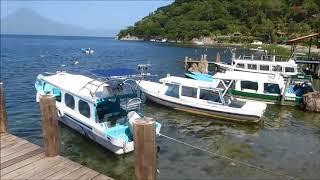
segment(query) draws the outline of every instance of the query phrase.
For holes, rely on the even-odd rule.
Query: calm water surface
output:
[[[123,67],[133,68],[140,63],[150,62],[153,66],[153,73],[158,74],[158,79],[168,74],[183,76],[184,71],[182,61],[184,56],[199,57],[201,53],[207,53],[210,59],[214,57],[218,51],[223,59],[229,59],[232,55],[224,48],[203,48],[181,47],[153,43],[139,42],[123,42],[106,38],[55,37],[37,36],[1,36],[1,79],[5,85],[6,104],[8,113],[10,132],[40,145],[42,144],[42,139],[40,126],[39,107],[35,100],[34,82],[37,75],[44,72],[54,72],[58,70],[65,70],[76,73],[87,74],[89,70],[100,68]],[[145,114],[155,118],[163,125],[162,133],[208,150],[279,172],[288,174],[295,177],[303,177],[316,178],[320,177],[320,114],[302,111],[298,108],[269,105],[264,115],[265,126],[249,126],[225,123],[215,119],[178,112],[147,101],[142,109]],[[226,177],[257,177],[279,178],[279,176],[264,172],[222,159],[159,137],[157,142],[161,149],[158,156],[159,179],[208,179]],[[132,179],[134,171],[133,166],[133,153],[118,157],[61,124],[62,154],[73,160],[117,179]],[[83,55],[79,49],[87,47],[93,48],[95,52],[94,56]],[[315,85],[318,90],[320,89],[320,82],[316,80]],[[76,60],[79,64],[73,65]]]

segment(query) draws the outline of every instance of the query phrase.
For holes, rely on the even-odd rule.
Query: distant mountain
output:
[[[116,31],[99,29],[87,29],[79,26],[67,24],[60,23],[43,16],[32,10],[24,8],[22,8],[7,16],[1,19],[1,34],[8,34],[39,35],[50,35],[73,36],[101,36],[108,37],[116,35]]]

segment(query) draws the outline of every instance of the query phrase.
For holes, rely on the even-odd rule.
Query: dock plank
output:
[[[9,155],[17,152],[32,146],[33,145],[27,142],[21,141],[20,141],[15,144],[1,148],[1,157],[5,157]]]
[[[78,178],[86,173],[91,170],[92,169],[90,169],[86,167],[82,166],[82,167],[65,176],[61,179],[78,179]]]
[[[45,178],[48,179],[62,179],[62,177],[63,177],[80,168],[81,168],[81,165],[76,163],[74,163],[65,168],[60,171],[59,171],[56,173]]]
[[[40,165],[34,164],[34,168],[20,175],[13,177],[16,179],[31,179],[30,177],[37,175],[37,174],[42,172],[49,168],[49,167],[53,167],[60,163],[62,163],[66,160],[61,156],[57,156],[53,158],[49,160],[48,160],[44,163]],[[36,178],[39,179],[41,178]]]
[[[85,174],[78,178],[78,180],[86,180],[91,179],[99,175],[99,173],[95,171],[90,171],[86,173]]]
[[[30,143],[29,147],[25,148],[26,149],[22,149],[19,151],[14,153],[7,156],[1,157],[1,163],[3,163],[10,160],[16,158],[14,157],[20,156],[24,154],[29,153],[32,151],[37,150],[35,149],[39,149],[39,147],[35,145],[31,144]]]
[[[22,174],[24,174],[28,172],[28,171],[32,171],[32,170],[37,168],[39,166],[43,166],[41,165],[47,164],[53,161],[55,161],[59,159],[59,156],[55,156],[57,157],[52,157],[48,158],[48,157],[42,159],[38,161],[36,161],[25,166],[2,176],[2,178],[7,179],[18,179],[14,177],[16,177]]]
[[[57,172],[67,167],[73,163],[73,162],[67,159],[64,159],[63,161],[56,165],[52,167],[50,167],[39,173],[35,175],[28,177],[31,179],[44,179],[51,175],[52,175]]]
[[[1,145],[1,165],[1,169],[0,173],[1,179],[103,179],[113,179],[95,171],[70,160],[61,156],[50,157],[46,157],[43,149],[39,146],[31,143],[24,139],[15,136],[8,133],[1,133],[0,139]]]
[[[93,180],[113,180],[113,179],[102,174],[99,175],[92,179]]]
[[[43,158],[45,158],[44,152],[40,154],[36,155],[24,160],[12,165],[1,169],[1,176],[2,176],[15,170],[25,166],[36,161],[38,161]]]
[[[19,163],[19,162],[29,158],[33,156],[40,154],[38,153],[43,153],[43,150],[40,148],[35,150],[20,156],[18,156],[10,160],[3,163],[1,163],[1,167],[0,169],[2,169],[12,165],[15,164]]]

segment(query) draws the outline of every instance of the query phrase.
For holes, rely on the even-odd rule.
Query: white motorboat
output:
[[[90,48],[84,48],[86,49],[82,49],[83,53],[88,54],[93,54],[94,52],[95,51]]]
[[[142,117],[142,115],[138,113],[140,107],[141,99],[137,97],[136,91],[132,89],[132,86],[124,81],[117,83],[106,83],[106,82],[81,75],[77,75],[64,72],[57,72],[56,74],[45,76],[43,74],[38,75],[35,85],[37,92],[37,101],[39,101],[39,96],[42,94],[50,94],[55,96],[57,112],[60,121],[108,149],[117,154],[122,154],[130,152],[134,150],[133,143],[133,131],[132,125],[135,120]],[[161,127],[160,123],[156,123],[156,132],[159,133]]]
[[[139,81],[138,85],[141,91],[145,94],[146,98],[159,104],[183,111],[216,117],[233,121],[255,123],[259,122],[266,108],[266,104],[261,102],[239,100],[230,96],[224,96],[230,84],[226,85],[223,81],[217,80],[209,82],[195,80],[191,79],[172,76],[168,76],[168,77],[160,79],[160,83],[143,80]]]
[[[254,73],[267,74],[277,74],[281,73],[283,76],[288,77],[292,75],[296,75],[299,73],[298,68],[298,66],[293,58],[289,58],[289,60],[287,61],[277,61],[275,60],[275,56],[240,56],[236,59],[234,52],[230,64],[225,63],[221,62],[217,62],[213,63],[218,67],[218,69],[226,71],[226,70],[231,71],[241,71]]]

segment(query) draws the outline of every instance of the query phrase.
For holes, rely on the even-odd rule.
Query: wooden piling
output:
[[[3,86],[3,84],[4,83],[0,82],[0,119],[1,117],[0,122],[0,132],[3,133],[8,131],[7,115],[6,111],[5,100]]]
[[[42,130],[43,134],[44,144],[45,155],[49,157],[53,157],[58,155],[59,154],[60,144],[59,131],[58,127],[58,123],[55,98],[53,95],[40,95],[40,101],[41,121]]]
[[[156,143],[155,139],[156,137],[155,128],[155,123],[154,119],[150,118],[144,118],[142,119],[137,120],[134,124],[134,160],[135,176],[137,180],[155,180],[156,178]]]

